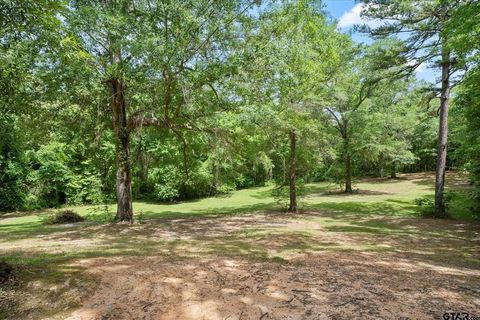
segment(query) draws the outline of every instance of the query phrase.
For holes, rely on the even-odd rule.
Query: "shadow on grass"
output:
[[[94,258],[109,258],[125,256],[163,256],[169,261],[215,257],[233,257],[258,262],[269,262],[288,263],[288,256],[323,251],[337,252],[347,251],[351,252],[368,251],[376,254],[389,255],[427,264],[434,267],[439,266],[476,269],[480,268],[478,256],[478,224],[469,224],[445,220],[417,219],[384,214],[386,211],[409,210],[408,202],[396,200],[382,203],[323,203],[313,206],[321,211],[304,213],[299,215],[269,214],[255,216],[245,215],[225,220],[225,211],[231,214],[265,208],[261,206],[245,206],[241,208],[219,208],[213,211],[199,211],[194,214],[188,214],[175,212],[151,213],[153,219],[142,225],[101,225],[73,228],[49,235],[48,240],[59,244],[50,248],[59,252],[44,252],[25,249],[4,252],[3,258],[12,264],[25,266],[27,272],[21,275],[28,281],[43,281],[44,290],[60,284],[60,280],[84,271],[78,264],[70,265],[74,260]],[[77,247],[78,242],[91,240],[87,247]],[[28,290],[27,285],[21,290]],[[47,311],[39,309],[39,313]]]
[[[143,212],[145,218],[150,219],[158,219],[167,220],[183,218],[189,218],[202,216],[207,218],[210,217],[225,216],[238,214],[245,213],[253,213],[266,210],[275,211],[275,202],[265,203],[250,205],[239,206],[231,207],[228,206],[224,207],[220,207],[201,209],[194,209],[188,212],[172,211],[161,211],[163,212],[147,211]]]
[[[325,182],[315,184],[306,184],[303,188],[302,192],[304,196],[312,196],[316,195],[323,194],[330,191],[334,192],[339,189],[337,185]],[[256,199],[260,199],[265,200],[273,198],[273,191],[274,187],[272,186],[271,188],[264,190],[260,190],[250,196]],[[266,187],[260,187],[264,189]]]
[[[323,194],[323,193],[332,191],[333,193],[335,189],[336,190],[340,190],[339,189],[338,185],[327,183],[324,183],[320,184],[308,184],[304,186],[304,194],[308,196],[309,195]]]
[[[462,189],[469,188],[468,177],[464,174],[457,172],[447,171],[445,179],[446,185],[446,190],[457,190]],[[410,176],[413,183],[419,185],[425,186],[429,186],[433,191],[435,184],[435,172],[429,173],[423,173],[413,174]]]
[[[353,237],[353,241],[360,243],[364,242],[372,243],[376,246],[385,247],[386,251],[414,261],[445,267],[464,268],[480,270],[480,258],[478,250],[480,243],[480,224],[472,221],[461,221],[434,219],[421,219],[413,217],[379,216],[373,216],[369,214],[347,214],[336,211],[332,211],[322,215],[329,218],[324,228],[330,232],[347,234]]]
[[[343,251],[362,252],[368,251],[376,255],[374,259],[379,259],[387,255],[394,260],[400,258],[432,265],[479,270],[480,266],[478,252],[479,224],[446,220],[416,219],[419,208],[410,201],[399,199],[387,199],[380,201],[359,201],[335,202],[335,193],[331,201],[319,203],[305,203],[305,212],[296,216],[280,213],[275,202],[228,206],[229,197],[217,199],[226,205],[221,207],[176,211],[173,205],[165,211],[148,210],[143,212],[144,223],[135,225],[107,224],[80,224],[61,226],[43,226],[36,220],[0,225],[0,241],[7,247],[7,241],[29,239],[10,250],[2,250],[2,257],[12,264],[25,267],[20,275],[24,282],[41,281],[47,299],[68,300],[60,295],[51,295],[49,287],[61,286],[65,279],[83,275],[83,269],[80,264],[70,264],[80,259],[121,257],[126,256],[165,256],[168,261],[209,257],[236,257],[253,261],[264,261],[286,263],[291,255],[304,254],[321,251],[339,252]],[[332,185],[306,185],[306,193],[313,195],[331,190]],[[271,199],[271,190],[260,189],[247,196],[259,199]],[[400,180],[382,180],[378,183],[396,183]],[[54,310],[59,310],[69,306],[60,304]],[[252,217],[252,213],[265,211],[269,214],[259,214]],[[19,318],[25,318],[26,313],[19,312]],[[23,245],[33,245],[22,249],[17,249]],[[39,248],[34,247],[37,238]],[[30,290],[26,285],[22,290]]]
[[[251,197],[256,199],[263,200],[273,199],[274,195],[273,194],[273,188],[275,187],[270,188],[265,190],[260,190],[251,195]]]
[[[347,193],[341,190],[333,191],[328,191],[322,194],[322,196],[338,197],[342,197],[361,196],[363,195],[368,196],[389,195],[392,195],[392,193],[382,191],[374,190],[361,189],[357,189],[352,192]]]
[[[389,200],[382,202],[325,202],[314,204],[306,204],[306,210],[312,210],[343,213],[353,214],[370,215],[395,216],[417,216],[419,212],[419,208],[414,204],[407,201],[393,200]]]
[[[13,266],[13,278],[8,283],[3,283],[0,289],[2,296],[0,300],[0,319],[33,319],[58,318],[58,314],[79,307],[81,300],[93,292],[93,279],[85,274],[85,269],[79,266],[64,264],[65,259],[58,255],[50,254],[39,254],[26,251],[17,251],[2,255],[0,258]]]
[[[4,252],[0,258],[21,270],[17,275],[19,282],[13,287],[4,289],[16,292],[16,297],[7,303],[0,303],[0,314],[4,317],[15,315],[15,319],[30,317],[44,318],[75,307],[70,301],[72,290],[79,290],[78,282],[87,287],[81,290],[86,295],[89,289],[94,289],[95,285],[93,280],[84,279],[80,277],[85,271],[81,263],[70,264],[81,259],[122,257],[129,256],[164,256],[170,262],[192,258],[221,256],[228,257],[241,257],[257,262],[264,262],[287,263],[282,257],[270,256],[265,243],[277,243],[281,246],[305,249],[311,246],[309,239],[304,235],[298,234],[281,235],[267,233],[258,238],[235,232],[228,234],[223,233],[215,236],[205,236],[203,232],[193,229],[194,221],[188,220],[182,221],[182,225],[178,225],[178,220],[162,221],[168,225],[168,231],[196,235],[190,239],[170,239],[166,241],[161,240],[157,235],[159,225],[138,227],[104,225],[100,230],[77,230],[73,233],[58,235],[63,240],[73,240],[91,238],[99,238],[103,239],[95,247],[80,249],[68,246],[63,247],[60,252],[44,252],[32,250],[16,250]],[[23,308],[29,305],[26,301],[30,294],[41,298],[43,303],[35,303],[35,308]],[[65,284],[67,279],[79,279],[72,288]],[[215,224],[215,218],[207,218],[208,223]],[[183,230],[185,226],[191,226],[192,229]],[[55,305],[55,299],[62,302]],[[217,229],[222,229],[222,225],[218,225]],[[210,230],[210,225],[203,228]],[[55,288],[55,295],[50,289]],[[59,240],[54,237],[50,241]]]
[[[63,233],[78,230],[85,230],[85,235],[93,228],[89,228],[101,225],[101,223],[94,223],[90,222],[60,225],[43,225],[40,221],[37,220],[28,222],[0,225],[0,243],[5,242],[22,239],[49,235],[57,233]],[[208,208],[200,210],[192,210],[187,212],[179,211],[142,211],[142,218],[148,220],[159,220],[166,221],[178,219],[200,218],[198,217],[211,218],[235,215],[245,213],[253,213],[268,210],[274,213],[279,211],[274,202],[270,203],[249,205],[241,206]],[[138,218],[139,212],[136,213]]]

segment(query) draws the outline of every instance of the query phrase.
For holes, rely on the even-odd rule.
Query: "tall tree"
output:
[[[365,0],[362,15],[372,19],[380,19],[382,22],[381,26],[372,28],[364,25],[360,29],[376,38],[382,38],[394,36],[399,36],[402,45],[394,48],[388,52],[388,57],[397,63],[393,68],[397,76],[408,75],[415,71],[421,64],[428,64],[441,67],[441,77],[438,97],[440,101],[437,158],[435,188],[435,209],[437,217],[444,217],[446,213],[444,199],[445,176],[447,155],[448,121],[448,112],[450,92],[456,80],[451,76],[460,68],[455,63],[456,58],[453,54],[448,44],[450,40],[446,26],[452,14],[460,4],[471,2],[467,0],[428,0],[424,1],[404,0],[385,1],[381,0]]]
[[[153,126],[170,132],[182,139],[182,130],[217,131],[205,116],[215,111],[210,108],[223,107],[217,102],[199,106],[193,100],[194,95],[205,96],[219,96],[219,88],[214,88],[221,78],[233,72],[228,62],[232,40],[238,38],[239,29],[238,25],[256,3],[255,1],[223,1],[219,3],[207,1],[137,1],[115,0],[92,1],[86,0],[72,0],[67,19],[71,32],[75,35],[97,71],[97,80],[107,84],[115,141],[117,170],[116,176],[117,210],[116,220],[121,221],[133,221],[131,180],[131,166],[129,152],[130,137],[134,131],[147,126]]]
[[[298,208],[297,198],[298,194],[299,162],[299,150],[303,150],[307,144],[309,128],[321,125],[310,117],[315,110],[316,102],[321,99],[322,90],[330,76],[330,72],[339,62],[335,42],[344,38],[335,31],[335,27],[328,24],[321,10],[321,1],[289,1],[272,5],[260,18],[259,25],[255,27],[254,34],[248,42],[244,81],[249,84],[248,92],[243,92],[246,104],[252,103],[261,109],[267,109],[272,112],[259,111],[263,114],[269,115],[260,120],[260,125],[269,127],[283,137],[276,138],[286,142],[286,146],[277,142],[278,148],[284,150],[285,162],[282,166],[284,171],[280,184],[288,186],[288,212],[296,212]]]
[[[465,66],[466,71],[464,75],[465,79],[459,87],[454,101],[454,105],[460,117],[456,118],[461,122],[456,127],[455,137],[460,147],[455,151],[457,156],[460,161],[469,172],[471,181],[474,187],[472,195],[475,204],[473,211],[477,218],[480,206],[480,124],[478,120],[480,117],[480,92],[478,89],[478,83],[480,83],[480,53],[478,49],[480,48],[480,2],[476,1],[465,1],[454,11],[447,25],[447,28],[450,39],[448,44],[450,49],[455,53],[458,59],[457,63]]]
[[[320,104],[324,109],[329,121],[341,139],[340,152],[343,163],[343,172],[344,190],[347,194],[352,192],[352,173],[353,167],[352,162],[356,152],[354,151],[360,149],[355,140],[359,133],[355,132],[357,126],[363,123],[362,116],[365,110],[365,104],[372,95],[380,80],[366,66],[368,60],[366,54],[355,47],[350,43],[346,43],[343,48],[342,63],[333,75],[326,88],[328,98],[324,99]]]
[[[423,107],[421,99],[421,87],[414,82],[400,80],[382,83],[377,89],[375,93],[370,99],[368,114],[363,118],[365,125],[363,125],[361,147],[362,158],[368,161],[369,166],[380,170],[380,175],[384,176],[387,170],[391,179],[397,178],[397,172],[408,165],[413,164],[416,158],[413,152],[413,147],[412,143],[415,130],[420,121],[419,116]]]
[[[41,84],[34,71],[36,65],[42,62],[43,56],[47,53],[57,50],[62,36],[60,31],[61,27],[60,21],[57,16],[64,8],[62,1],[50,0],[28,1],[12,0],[1,2],[0,7],[0,68],[0,134],[1,138],[0,147],[0,211],[24,208],[25,202],[25,147],[24,130],[20,118],[35,114],[36,99],[41,93]]]

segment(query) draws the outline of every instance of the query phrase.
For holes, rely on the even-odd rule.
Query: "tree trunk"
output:
[[[344,149],[345,155],[344,159],[345,171],[345,193],[352,193],[352,182],[351,161],[351,156],[349,150],[349,144],[348,137],[345,133],[343,137],[344,139]]]
[[[448,131],[448,113],[450,89],[449,79],[450,73],[450,53],[447,48],[442,48],[442,75],[441,98],[439,120],[439,131],[438,142],[437,159],[436,170],[435,193],[435,215],[438,217],[445,217],[446,213],[444,199],[445,169],[446,170],[447,145]]]
[[[123,81],[117,78],[113,78],[109,80],[111,92],[111,101],[116,149],[116,163],[117,167],[116,178],[117,208],[116,221],[126,221],[133,222],[132,192],[131,185],[131,175],[129,157],[129,133],[127,125],[126,109],[124,95],[124,86]]]
[[[345,159],[345,193],[352,193],[352,182],[351,163],[351,157],[349,153],[347,153]]]
[[[288,211],[293,213],[297,212],[297,208],[296,187],[296,134],[295,129],[291,129],[290,134],[290,147],[289,180],[290,202],[289,206]]]
[[[396,164],[394,163],[391,164],[390,177],[391,179],[395,179],[397,178],[396,171]]]

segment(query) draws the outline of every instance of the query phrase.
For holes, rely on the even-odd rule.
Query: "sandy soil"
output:
[[[476,267],[466,267],[454,261],[435,263],[426,259],[418,259],[418,252],[426,250],[425,239],[403,239],[388,236],[382,240],[392,246],[411,249],[383,252],[354,249],[342,250],[294,251],[283,259],[252,259],[245,255],[229,256],[229,246],[224,246],[225,253],[199,254],[186,245],[169,252],[147,257],[122,257],[86,259],[76,262],[99,282],[93,294],[82,303],[82,307],[68,316],[70,320],[104,319],[346,319],[441,319],[444,312],[467,312],[474,315],[480,315],[480,270]],[[181,239],[196,239],[207,242],[220,236],[228,236],[236,226],[260,225],[271,227],[302,230],[306,227],[296,220],[255,215],[196,221],[184,221],[163,227],[163,238],[168,233],[171,237]],[[355,242],[381,241],[372,235],[352,236],[337,232],[327,232],[312,222],[308,228],[317,230],[315,236],[308,241],[316,242],[328,241],[355,248]],[[275,252],[286,240],[274,235],[257,241],[267,250]],[[422,230],[431,220],[415,220],[415,228]],[[440,222],[447,229],[459,226],[453,222]],[[467,242],[453,243],[444,243],[447,247],[471,243],[471,239]]]
[[[101,259],[85,262],[93,273],[98,276],[101,282],[96,293],[68,318],[72,320],[89,319],[345,319],[439,319],[444,312],[450,311],[467,312],[474,314],[480,310],[479,274],[471,275],[458,273],[451,270],[435,270],[422,266],[411,266],[408,261],[383,259],[366,254],[350,254],[326,253],[321,255],[305,257],[302,263],[256,263],[222,258],[197,261],[185,261],[169,262],[163,257],[115,259]]]

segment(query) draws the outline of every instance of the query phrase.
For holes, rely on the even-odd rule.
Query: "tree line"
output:
[[[339,183],[345,192],[355,192],[354,176],[388,176],[395,179],[398,172],[436,171],[435,212],[439,218],[447,215],[444,196],[446,168],[469,171],[474,190],[471,198],[480,203],[479,95],[476,88],[479,78],[479,3],[467,0],[391,1],[370,0],[365,2],[362,13],[365,17],[382,21],[378,27],[359,26],[357,31],[369,34],[375,41],[370,45],[355,43],[350,35],[340,32],[319,1],[169,0],[46,0],[32,1],[8,0],[1,5],[0,64],[0,211],[43,208],[67,204],[87,204],[117,201],[117,221],[133,221],[132,200],[139,199],[170,201],[203,197],[275,181],[278,197],[287,199],[288,211],[297,211],[297,198],[306,182],[330,180]],[[421,66],[436,68],[440,75],[437,85],[416,80],[414,71]]]

